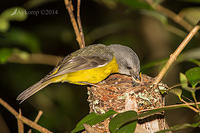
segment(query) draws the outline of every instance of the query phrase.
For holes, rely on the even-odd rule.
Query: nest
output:
[[[164,84],[160,84],[157,88],[153,87],[154,78],[150,77],[146,75],[142,75],[142,82],[140,83],[133,83],[132,78],[128,76],[124,75],[116,74],[112,74],[105,80],[91,87],[88,87],[88,96],[89,94],[88,100],[90,108],[90,112],[96,112],[94,113],[102,114],[110,110],[113,110],[120,113],[125,111],[132,110],[139,112],[146,109],[151,109],[160,107],[164,106],[163,98],[161,94],[160,93],[160,88],[165,86]],[[105,121],[93,126],[97,131],[106,133],[109,132],[108,127],[108,123],[109,125],[110,118],[106,120]],[[151,116],[152,120],[144,118],[139,121],[141,124],[145,124],[148,121],[152,121],[156,119],[163,119],[163,117],[161,118]],[[163,116],[163,113],[160,114]],[[146,128],[145,125],[144,128]]]

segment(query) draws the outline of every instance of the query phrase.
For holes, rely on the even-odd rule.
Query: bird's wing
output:
[[[77,56],[67,61],[64,61],[64,60],[60,63],[61,64],[57,66],[56,69],[51,72],[52,74],[51,73],[48,77],[48,79],[51,78],[62,75],[64,74],[73,72],[81,70],[89,69],[103,66],[107,64],[110,60],[109,58],[105,58],[105,57],[103,58],[99,56]]]
[[[48,74],[46,79],[52,78],[58,76],[68,73],[69,73],[81,70],[89,69],[103,66],[107,64],[108,62],[112,60],[113,56],[112,50],[111,52],[110,49],[104,45],[100,44],[96,44],[98,45],[91,45],[82,49],[80,49],[72,53],[64,58],[52,72],[50,72],[49,76]]]

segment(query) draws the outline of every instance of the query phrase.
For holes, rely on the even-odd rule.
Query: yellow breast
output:
[[[68,73],[58,77],[55,77],[57,78],[53,80],[55,80],[63,82],[69,82],[74,84],[85,85],[84,83],[80,83],[82,82],[93,83],[97,83],[103,80],[107,77],[112,73],[117,73],[118,71],[118,66],[115,56],[107,65],[100,67],[90,69],[75,71],[77,72]]]

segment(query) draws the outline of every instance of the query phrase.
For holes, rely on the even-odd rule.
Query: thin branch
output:
[[[80,33],[83,47],[85,47],[85,41],[82,27],[80,15],[80,10],[81,0],[78,0],[77,5],[77,21]]]
[[[35,119],[34,122],[37,123],[42,115],[43,113],[44,112],[40,110],[38,113],[38,114]],[[29,133],[33,132],[32,131],[31,128],[28,132]]]
[[[179,100],[182,101],[183,103],[187,104],[188,108],[189,108],[197,113],[199,112],[198,109],[199,109],[198,105],[197,105],[197,100],[196,100],[196,97],[194,95],[193,98],[195,100],[195,106],[196,106],[196,108],[193,107],[191,105],[188,105],[188,103],[180,97],[179,97]],[[171,87],[170,87],[167,89],[168,92],[172,89],[181,86],[182,84],[178,84]],[[188,98],[187,97],[184,97],[184,98],[187,98],[190,102],[194,102]],[[193,92],[192,92],[193,93]],[[197,108],[197,109],[196,109]]]
[[[199,113],[199,110],[198,110],[190,105],[188,104],[190,103],[188,103],[182,99],[179,100],[186,104],[186,106],[192,110],[197,113]],[[196,103],[195,101],[195,105],[198,105]]]
[[[172,11],[166,8],[159,4],[156,4],[152,1],[154,0],[146,0],[146,2],[150,4],[152,7],[153,8],[158,11],[162,13],[173,20],[175,22],[183,27],[188,31],[189,31],[194,27],[183,19],[183,18]]]
[[[57,65],[59,61],[61,61],[63,57],[51,55],[41,54],[31,54],[26,57],[28,58],[23,58],[16,54],[13,54],[13,56],[12,54],[10,58],[9,56],[8,62],[14,63],[29,64],[44,64],[53,66]]]
[[[80,32],[80,30],[77,23],[73,13],[73,6],[71,0],[64,0],[65,4],[66,7],[69,13],[71,22],[74,29],[76,35],[76,39],[79,44],[80,48],[84,48],[84,44],[81,42],[83,42],[82,39]]]
[[[44,112],[40,110],[38,113],[38,114],[34,122],[36,122],[37,123],[42,115],[43,113]]]
[[[174,108],[178,107],[176,108],[180,107],[189,106],[187,105],[191,106],[196,104],[194,103],[189,103],[185,104],[176,104],[172,105],[164,106],[157,108],[150,109],[146,109],[138,111],[138,113],[140,113],[153,110],[157,109],[168,108]],[[200,105],[200,102],[195,103],[199,105]]]
[[[18,133],[24,133],[24,127],[23,123],[20,119],[22,115],[21,110],[20,108],[19,110],[19,119],[17,119],[18,129]]]
[[[173,54],[171,54],[169,59],[165,66],[164,66],[156,78],[154,84],[157,85],[161,80],[168,70],[169,68],[176,59],[177,57],[189,42],[198,31],[200,28],[199,24],[198,26],[197,24],[186,37],[179,46]]]
[[[181,96],[191,102],[192,102],[194,101],[189,98],[183,95]]]
[[[195,91],[192,91],[191,93],[195,103],[196,108],[199,110],[199,106],[196,104],[197,102]]]
[[[52,133],[52,132],[45,128],[32,121],[27,118],[23,116],[21,116],[7,103],[2,99],[0,97],[0,104],[4,107],[11,113],[17,118],[15,119],[18,119],[22,121],[22,122],[35,129],[43,133]]]

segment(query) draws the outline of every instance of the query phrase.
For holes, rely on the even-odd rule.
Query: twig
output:
[[[43,113],[44,112],[40,110],[38,113],[38,114],[34,122],[36,122],[37,123],[42,115]]]
[[[186,103],[188,104],[178,104],[172,105],[164,106],[157,108],[150,109],[146,109],[138,111],[138,113],[140,113],[153,110],[157,109],[168,108],[174,108],[178,107],[182,106],[180,107],[186,106],[190,105],[189,106],[195,105],[195,103],[190,103]],[[196,104],[198,104],[199,106],[200,102],[197,102]]]
[[[188,104],[190,103],[188,103],[182,99],[179,100],[181,101],[187,105],[188,107],[189,108],[197,113],[199,113],[199,111],[195,108],[190,105]],[[195,104],[196,106],[196,101]]]
[[[76,35],[76,39],[79,44],[80,48],[84,48],[85,47],[83,43],[81,42],[83,42],[82,39],[80,32],[80,30],[74,16],[72,8],[73,8],[73,6],[71,0],[64,0],[65,4],[66,7],[69,13],[71,22],[74,29]]]
[[[38,54],[29,54],[26,59],[22,58],[18,55],[17,54],[13,54],[13,56],[12,54],[10,58],[9,56],[8,62],[14,63],[29,64],[44,64],[53,66],[57,65],[59,61],[62,61],[60,60],[64,57],[54,56],[54,55]]]
[[[20,108],[19,110],[19,119],[17,119],[18,129],[18,133],[24,133],[24,127],[23,123],[20,119],[22,115],[21,110]]]
[[[199,106],[196,104],[197,102],[195,91],[192,91],[191,93],[195,103],[196,108],[199,109]]]
[[[27,118],[23,116],[20,116],[10,105],[0,98],[0,104],[4,107],[11,113],[17,118],[15,119],[18,119],[22,121],[22,122],[35,129],[43,133],[52,133],[52,132],[45,128],[32,121]]]
[[[178,84],[174,85],[168,88],[167,90],[169,91],[174,88],[182,86],[182,84]]]
[[[194,27],[191,25],[183,19],[183,18],[172,11],[166,8],[159,4],[156,4],[152,1],[154,0],[146,0],[146,2],[150,4],[152,7],[153,8],[158,11],[162,13],[173,20],[175,22],[183,27],[188,31],[189,31]]]
[[[193,100],[192,100],[187,97],[183,95],[181,96],[191,102],[193,102]]]
[[[78,0],[77,5],[77,21],[80,33],[83,47],[85,47],[85,41],[82,27],[80,15],[80,10],[81,0]]]
[[[154,84],[157,85],[161,80],[166,73],[169,68],[176,59],[177,57],[185,47],[188,43],[198,31],[200,28],[199,24],[197,24],[190,32],[186,37],[175,51],[173,54],[171,54],[169,59],[165,66],[164,66],[156,78]]]
[[[35,120],[34,121],[36,124],[38,122],[43,113],[41,110],[37,113],[39,114],[37,115]],[[32,132],[31,128],[28,132],[29,133],[31,133]]]

